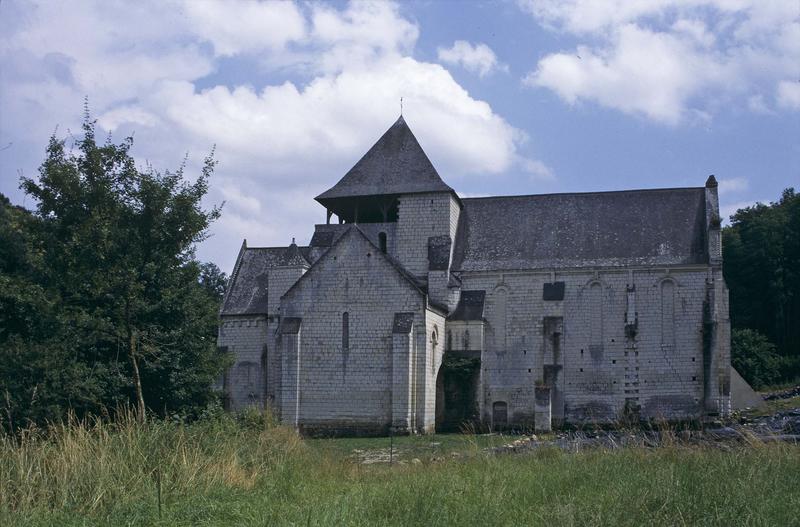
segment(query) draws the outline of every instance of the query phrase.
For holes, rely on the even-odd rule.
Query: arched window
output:
[[[495,324],[495,346],[501,350],[505,350],[506,346],[506,329],[507,301],[508,293],[506,289],[501,287],[495,290]]]
[[[448,329],[447,332],[447,349],[452,351],[453,347],[453,339],[452,330]]]
[[[470,350],[470,334],[468,328],[464,333],[464,349],[466,350]]]
[[[387,236],[385,232],[380,232],[379,235],[379,247],[381,252],[385,254],[386,252],[387,254]]]
[[[662,346],[666,348],[673,348],[675,344],[675,327],[674,323],[675,307],[675,283],[668,279],[661,282],[661,306],[662,328]]]
[[[342,315],[342,351],[349,351],[349,313],[345,311]]]

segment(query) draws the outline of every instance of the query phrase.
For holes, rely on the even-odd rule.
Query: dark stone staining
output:
[[[608,423],[617,421],[616,411],[613,406],[605,402],[596,400],[583,404],[568,406],[566,410],[568,422],[591,422],[600,423],[604,422]]]
[[[393,333],[398,334],[409,334],[413,326],[414,317],[414,313],[406,312],[408,313],[395,313],[394,317],[393,328]]]
[[[564,299],[565,289],[565,283],[561,281],[550,283],[543,283],[543,300],[548,301],[561,301]]]
[[[701,411],[699,403],[690,394],[681,394],[677,395],[658,395],[647,398],[641,408],[640,415],[642,419],[667,420],[696,417],[700,415]]]
[[[341,332],[342,344],[342,348],[343,352],[349,351],[349,313],[345,311],[342,315],[342,327]]]
[[[555,387],[557,384],[559,379],[559,375],[562,370],[562,365],[543,365],[543,382],[545,386],[551,387]]]
[[[602,344],[589,344],[589,352],[592,360],[597,362],[602,361],[603,357],[604,350]]]
[[[538,406],[546,406],[550,405],[551,401],[551,388],[548,386],[536,386],[534,389],[535,404]]]
[[[281,319],[279,330],[281,334],[298,334],[301,326],[302,318],[296,317],[285,317]]]
[[[703,360],[704,398],[711,414],[714,412],[713,408],[710,403],[714,394],[712,393],[711,384],[708,380],[711,379],[712,371],[712,363],[714,343],[715,324],[712,314],[712,305],[713,299],[711,296],[711,288],[709,287],[706,298],[703,304],[703,328],[702,332]]]
[[[595,265],[610,266],[633,265],[664,265],[706,263],[705,236],[705,188],[684,188],[591,193],[539,195],[464,199],[458,234],[455,243],[453,269],[466,271],[477,270],[532,269]]]
[[[300,423],[298,428],[301,435],[309,437],[323,438],[326,437],[369,437],[388,436],[390,432],[391,423],[365,422],[361,422],[349,420],[344,420],[330,419],[332,420],[316,421],[306,420]]]
[[[543,326],[545,342],[544,343],[544,350],[552,352],[553,363],[557,364],[560,363],[561,341],[561,337],[563,330],[563,317],[545,317],[543,320]]]
[[[635,340],[638,333],[638,313],[636,310],[636,306],[635,285],[626,287],[626,300],[625,325],[624,327],[625,337],[630,340]]]
[[[637,397],[625,397],[625,403],[623,409],[623,420],[629,422],[634,423],[638,422],[641,418],[641,406]]]
[[[450,260],[450,254],[452,242],[449,235],[445,235],[443,236],[434,236],[428,238],[428,254],[429,270],[446,270],[449,268]]]
[[[474,291],[461,291],[459,302],[453,312],[447,319],[451,321],[482,321],[484,317],[485,291],[472,290]]]

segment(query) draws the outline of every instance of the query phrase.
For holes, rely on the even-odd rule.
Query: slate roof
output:
[[[303,254],[307,249],[293,244],[288,247],[256,248],[243,248],[228,286],[221,311],[222,315],[268,314],[268,269],[278,267],[310,266]]]
[[[698,264],[707,262],[705,247],[705,192],[703,187],[587,193],[537,195],[463,199],[463,207],[454,254],[453,270],[468,271],[491,270],[534,269],[560,267]]]
[[[387,195],[446,191],[453,193],[453,189],[444,183],[408,126],[401,116],[354,166],[346,173],[344,177],[331,188],[315,198],[319,202],[324,205],[331,200],[364,196]]]

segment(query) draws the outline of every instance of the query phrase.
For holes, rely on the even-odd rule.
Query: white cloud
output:
[[[749,186],[749,181],[743,177],[736,177],[738,178],[723,179],[725,178],[719,180],[719,191],[720,195],[724,195],[731,194],[748,190]]]
[[[526,85],[550,89],[569,104],[586,101],[672,125],[684,122],[697,115],[713,115],[715,109],[740,97],[745,100],[743,105],[761,113],[770,112],[769,105],[760,94],[777,89],[776,105],[789,109],[795,108],[790,87],[787,94],[781,82],[790,74],[798,75],[797,66],[800,61],[800,22],[796,5],[791,2],[752,0],[615,0],[603,2],[588,0],[517,0],[521,7],[548,29],[570,35],[583,42],[573,50],[545,55],[524,79]]]
[[[180,7],[185,10],[190,26],[198,36],[212,43],[216,54],[221,56],[281,49],[290,43],[302,40],[306,34],[306,22],[298,7],[293,2],[280,0],[260,1],[242,1],[222,0],[211,1],[183,0]]]
[[[552,169],[542,162],[538,160],[521,159],[520,164],[525,172],[531,175],[531,179],[542,181],[551,181],[555,180],[555,175]]]
[[[0,56],[5,68],[0,80],[0,129],[4,142],[25,143],[29,152],[43,153],[46,139],[56,125],[77,130],[85,94],[100,126],[118,138],[136,132],[135,156],[159,169],[175,168],[187,151],[191,154],[187,174],[197,168],[204,154],[216,145],[217,168],[208,203],[227,202],[221,219],[212,229],[212,238],[201,246],[199,255],[229,269],[243,237],[258,245],[285,245],[293,235],[305,244],[315,222],[324,221],[324,210],[311,198],[337,181],[397,118],[400,96],[405,100],[405,117],[444,179],[455,186],[464,178],[481,177],[522,166],[518,150],[526,135],[498,116],[486,102],[471,97],[442,66],[412,58],[420,28],[401,14],[397,4],[386,2],[354,2],[339,10],[322,4],[181,2],[113,3],[98,1],[64,5],[54,2],[28,2],[0,17]],[[217,83],[220,68],[270,68],[271,82],[262,85]],[[553,176],[547,167],[530,159],[529,173]],[[41,158],[19,158],[15,161],[31,170]],[[24,122],[26,127],[8,125]]]
[[[793,110],[800,110],[800,81],[782,81],[778,84],[777,91],[777,98],[779,106]]]
[[[709,63],[696,55],[692,46],[672,35],[650,31],[630,23],[620,28],[611,49],[596,50],[582,45],[572,54],[561,53],[549,55],[540,61],[537,70],[526,77],[524,83],[549,88],[571,105],[580,100],[591,100],[627,113],[640,113],[658,121],[674,124],[684,118],[686,100],[705,85],[722,81],[730,75],[723,64]]]
[[[490,47],[483,43],[472,44],[463,40],[456,40],[451,48],[438,48],[437,52],[439,60],[449,64],[458,65],[471,72],[476,73],[481,77],[488,75],[496,70],[502,70],[507,71],[507,66],[498,62],[496,55]]]
[[[391,2],[372,1],[350,3],[343,12],[322,4],[313,4],[312,21],[312,38],[320,44],[321,48],[317,58],[318,66],[325,72],[337,72],[347,68],[364,67],[385,57],[397,57],[408,54],[413,48],[419,34],[417,26],[401,16],[397,5]]]

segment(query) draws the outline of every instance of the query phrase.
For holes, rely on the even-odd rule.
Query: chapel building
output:
[[[483,429],[536,428],[646,420],[698,420],[730,414],[730,330],[727,289],[723,279],[717,180],[711,175],[704,187],[471,198],[462,198],[443,181],[401,116],[340,181],[315,198],[327,211],[327,223],[317,225],[308,246],[249,247],[243,242],[223,301],[218,345],[236,360],[221,382],[229,409],[269,405],[283,422],[311,434],[424,433],[458,429],[469,422]]]

